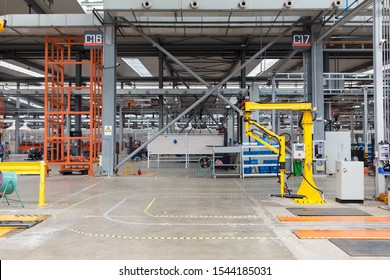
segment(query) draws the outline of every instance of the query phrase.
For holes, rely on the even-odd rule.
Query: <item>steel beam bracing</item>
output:
[[[160,135],[165,132],[168,128],[179,120],[183,116],[188,113],[195,108],[205,100],[219,88],[232,78],[235,75],[251,63],[259,56],[263,53],[282,37],[296,27],[300,21],[300,20],[294,23],[294,24],[287,28],[269,43],[243,64],[224,79],[216,86],[211,88],[198,100],[180,114],[150,139],[144,143],[134,151],[114,168],[114,172],[117,172],[119,167],[121,166],[139,152]],[[235,109],[237,108],[242,115],[242,111],[233,104],[232,108]],[[218,96],[225,101],[227,99],[220,94]],[[165,50],[162,52],[166,53],[167,51]],[[178,65],[182,64],[180,61]],[[151,40],[150,38],[147,40]]]
[[[329,29],[317,38],[316,37],[316,42],[320,42],[324,39],[331,35],[333,32],[335,30],[346,24],[348,22],[353,18],[357,16],[361,11],[365,10],[372,4],[374,0],[366,0],[362,2],[354,9],[345,14],[341,20],[336,23]]]

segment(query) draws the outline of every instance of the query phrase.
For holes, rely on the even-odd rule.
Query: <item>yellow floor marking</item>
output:
[[[126,239],[131,240],[237,240],[241,241],[250,240],[260,240],[264,241],[275,240],[290,240],[295,238],[293,237],[273,237],[249,236],[203,236],[174,236],[173,237],[167,236],[125,236],[121,235],[105,234],[89,233],[74,229],[70,228],[69,227],[68,231],[78,234],[86,236],[98,237],[109,238]]]
[[[2,237],[8,233],[18,228],[14,227],[0,227],[0,237]]]
[[[47,215],[7,215],[4,214],[0,215],[0,222],[9,221],[32,222],[36,222],[45,220],[47,217]]]
[[[148,212],[148,211],[153,204],[157,199],[158,198],[154,197],[147,207],[144,209],[144,213],[152,217],[156,217]]]

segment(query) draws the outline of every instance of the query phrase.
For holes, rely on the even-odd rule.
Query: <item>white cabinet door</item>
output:
[[[326,174],[335,174],[336,168],[336,161],[351,161],[351,139],[350,132],[344,132],[334,131],[336,132],[330,131],[332,132],[326,132],[325,136],[326,144],[326,154],[327,158],[326,163]]]

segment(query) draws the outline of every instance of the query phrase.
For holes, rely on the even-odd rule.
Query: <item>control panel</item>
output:
[[[390,145],[388,144],[380,144],[378,147],[378,152],[379,160],[384,161],[390,160]]]
[[[299,143],[294,143],[293,146],[293,159],[305,159],[306,154],[305,153],[305,144]]]

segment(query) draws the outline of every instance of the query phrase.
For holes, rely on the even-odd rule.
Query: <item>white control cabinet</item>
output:
[[[351,161],[351,136],[350,132],[330,131],[325,132],[326,148],[326,174],[335,174],[336,168],[336,161]]]
[[[364,199],[364,163],[357,161],[336,161],[336,201],[343,203],[363,203]]]

